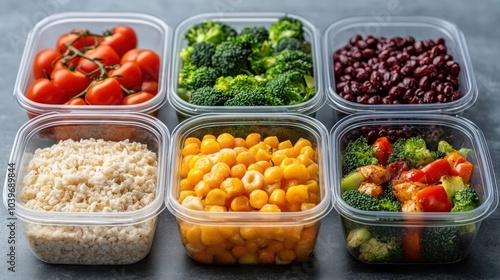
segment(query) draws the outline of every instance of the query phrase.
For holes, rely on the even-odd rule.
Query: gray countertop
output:
[[[66,11],[125,11],[142,12],[154,15],[164,20],[173,28],[185,18],[204,12],[259,11],[289,12],[307,18],[323,32],[331,22],[347,16],[360,15],[372,16],[382,22],[389,21],[394,15],[423,15],[439,17],[455,23],[464,32],[478,85],[479,99],[462,115],[478,125],[484,133],[489,147],[497,177],[500,169],[500,130],[498,124],[500,117],[500,51],[500,0],[473,1],[400,1],[396,0],[382,1],[361,0],[341,1],[326,0],[312,1],[274,1],[212,0],[202,1],[188,0],[166,1],[96,1],[38,0],[26,1],[0,0],[0,88],[2,99],[0,103],[0,182],[4,182],[5,172],[16,131],[29,119],[11,96],[27,34],[37,21],[50,14]],[[41,262],[31,253],[20,229],[16,230],[16,272],[7,271],[7,252],[8,248],[7,213],[2,205],[0,213],[0,279],[71,279],[80,278],[103,279],[235,279],[394,279],[500,279],[500,242],[497,235],[500,230],[500,214],[497,210],[483,222],[471,252],[465,259],[455,264],[444,265],[384,266],[363,264],[350,256],[344,246],[338,214],[333,210],[323,221],[315,253],[310,259],[300,265],[276,266],[211,266],[198,264],[184,254],[174,218],[166,209],[160,216],[152,249],[149,255],[138,263],[126,266],[90,266],[52,265]],[[172,131],[179,121],[173,108],[167,105],[161,109],[159,117]],[[333,110],[326,105],[315,115],[330,130],[335,120]]]

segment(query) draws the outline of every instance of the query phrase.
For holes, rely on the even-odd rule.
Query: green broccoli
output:
[[[305,51],[304,45],[305,41],[300,40],[296,38],[282,38],[275,47],[275,52],[278,53],[284,50],[301,51]]]
[[[386,198],[379,199],[373,196],[361,191],[357,190],[348,190],[342,193],[342,199],[350,206],[360,210],[371,211],[385,211],[398,212],[401,208],[401,204],[399,201]]]
[[[456,191],[452,199],[453,205],[454,205],[452,209],[451,208],[451,212],[463,212],[472,210],[476,208],[480,205],[480,199],[477,193],[474,189],[470,188],[462,190],[460,190]]]
[[[383,198],[379,199],[379,207],[378,205],[379,210],[377,211],[385,211],[394,212],[398,212],[401,210],[402,204],[397,200],[393,200],[386,198]]]
[[[221,91],[216,90],[211,87],[207,86],[198,89],[192,92],[189,102],[196,105],[205,106],[222,106],[227,101],[228,97],[224,96]]]
[[[192,51],[189,58],[189,62],[198,67],[206,66],[211,68],[212,64],[212,57],[215,53],[215,45],[209,42],[199,42],[201,43],[196,43],[191,46],[192,47]]]
[[[253,76],[245,74],[241,74],[234,77],[230,76],[223,77],[219,77],[216,81],[214,87],[215,89],[220,90],[225,94],[223,95],[231,96],[235,96],[239,92],[243,90],[251,89],[263,86],[266,81],[261,79],[261,77],[257,76]]]
[[[406,139],[401,138],[397,140],[393,145],[393,152],[388,159],[388,163],[400,161],[406,161],[409,168],[417,168],[433,161],[434,160],[433,156],[431,152],[426,146],[425,140],[419,137],[414,137]]]
[[[267,62],[271,66],[267,69],[266,74],[270,79],[278,75],[288,71],[297,71],[305,75],[313,76],[313,69],[312,56],[304,52],[296,50],[285,50],[274,56],[274,63],[272,63],[272,60]]]
[[[221,76],[235,76],[248,70],[248,56],[250,55],[250,51],[242,46],[238,44],[231,42],[227,41],[218,45],[212,58],[212,64],[216,70],[218,70]]]
[[[271,25],[269,29],[269,37],[274,48],[277,45],[281,39],[286,38],[295,38],[300,40],[304,40],[303,24],[300,20],[292,18],[287,16],[283,16],[276,22]]]
[[[179,79],[179,87],[192,91],[202,87],[209,86],[213,86],[219,76],[218,72],[214,68],[203,66],[197,69],[196,66],[189,64],[186,65],[184,65],[180,72]]]
[[[272,58],[272,48],[269,41],[265,39],[263,40],[259,34],[251,34],[249,30],[247,33],[243,33],[235,37],[231,38],[230,37],[228,41],[240,46],[249,52],[248,60],[250,67],[251,71],[256,74],[260,74],[263,73],[271,66],[271,62],[265,62]]]
[[[315,88],[308,87],[304,79],[303,75],[298,72],[294,71],[288,71],[276,76],[276,77],[268,82],[266,86],[269,90],[271,94],[281,100],[285,104],[298,104],[304,102],[308,100],[314,96],[315,92]]]
[[[438,152],[441,152],[445,154],[448,154],[453,152],[457,150],[451,146],[453,145],[444,140],[442,140],[438,142],[438,149],[437,147]],[[471,153],[471,149],[467,148],[460,148],[458,151],[459,154],[465,158],[467,158],[467,157],[470,151]]]
[[[348,174],[359,167],[374,164],[379,164],[378,160],[375,154],[375,150],[372,146],[368,144],[368,138],[362,136],[353,141],[349,142],[345,150],[342,154],[342,160],[341,158],[342,166],[342,171],[344,175]]]
[[[223,105],[227,106],[274,106],[283,105],[280,100],[269,94],[265,87],[256,87],[252,88],[243,89],[239,91]]]
[[[370,227],[356,228],[350,231],[347,237],[347,245],[350,250],[358,250],[353,253],[358,254],[358,258],[362,261],[373,263],[393,263],[398,262],[402,259],[403,253],[402,242],[402,237],[405,231],[404,227],[376,226],[368,226]]]
[[[245,27],[240,31],[239,36],[246,35],[248,35],[253,38],[258,42],[263,42],[269,39],[269,32],[265,27],[261,26],[255,26],[253,27]]]
[[[237,33],[235,29],[228,25],[220,22],[216,22],[209,20],[206,21],[193,26],[186,32],[185,37],[189,45],[202,42],[210,42],[217,45],[224,41],[229,37],[234,37]]]
[[[426,260],[432,262],[452,262],[457,261],[461,257],[459,237],[459,231],[457,227],[450,226],[448,227],[428,227],[423,230],[421,240],[421,256]]]

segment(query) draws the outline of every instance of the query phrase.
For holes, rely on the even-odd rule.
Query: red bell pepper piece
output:
[[[466,184],[470,183],[470,181],[472,176],[473,168],[473,164],[466,159],[462,156],[456,151],[454,151],[445,156],[444,159],[448,161],[450,165],[454,170],[457,175],[461,177]]]
[[[399,179],[407,182],[420,182],[426,184],[427,182],[426,176],[425,172],[419,169],[410,169],[410,170],[402,172],[401,177],[400,175]]]
[[[450,212],[453,206],[453,205],[447,194],[445,190],[442,186],[431,186],[424,188],[417,192],[417,202],[421,207],[424,212]]]
[[[428,184],[434,184],[438,182],[442,176],[454,176],[458,174],[452,169],[452,168],[449,163],[446,159],[438,159],[421,168],[421,170],[425,173],[426,179]]]
[[[392,144],[390,142],[387,137],[383,136],[385,137],[379,137],[372,145],[375,149],[375,154],[378,160],[380,165],[386,166],[388,158],[393,152]]]

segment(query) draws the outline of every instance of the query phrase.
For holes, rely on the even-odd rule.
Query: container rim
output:
[[[319,163],[323,163],[320,167],[320,181],[325,182],[322,190],[324,194],[320,203],[309,210],[297,212],[212,212],[192,210],[183,206],[177,201],[174,187],[176,172],[174,164],[171,164],[168,176],[170,178],[169,183],[170,188],[165,196],[167,208],[176,218],[193,223],[200,224],[206,224],[243,225],[268,226],[305,224],[315,222],[326,216],[333,209],[331,201],[331,192],[328,173],[329,168],[328,157],[328,132],[325,126],[317,120],[311,117],[299,114],[291,113],[270,116],[269,114],[256,113],[246,114],[211,114],[203,114],[198,117],[188,119],[176,126],[172,132],[172,148],[170,149],[169,158],[173,159],[177,158],[177,147],[182,143],[179,143],[180,137],[186,130],[192,131],[202,125],[202,121],[209,122],[212,124],[221,123],[227,124],[239,121],[238,125],[244,122],[246,123],[242,125],[253,125],[263,123],[268,126],[274,119],[291,124],[295,124],[305,129],[307,124],[307,129],[315,132],[319,138],[317,144]],[[272,224],[265,225],[264,222],[272,222]]]
[[[16,133],[9,161],[15,165],[15,178],[18,178],[15,188],[16,193],[20,190],[21,178],[19,178],[19,170],[26,146],[33,135],[46,128],[58,125],[85,124],[113,124],[128,125],[149,130],[154,136],[158,142],[158,149],[157,153],[158,169],[156,195],[153,202],[138,210],[126,212],[58,212],[33,210],[24,206],[15,195],[15,207],[13,211],[18,218],[26,222],[50,225],[131,225],[146,221],[160,214],[165,208],[164,197],[166,182],[166,174],[169,164],[166,156],[169,149],[170,137],[168,128],[159,120],[147,114],[132,112],[126,116],[115,112],[110,112],[99,114],[89,111],[83,111],[78,113],[71,113],[49,112],[34,118],[25,123]],[[10,208],[7,203],[10,191],[8,193],[8,177],[6,173],[3,195],[3,202],[6,209]]]
[[[326,79],[327,104],[331,107],[343,113],[350,114],[365,112],[387,112],[404,111],[409,109],[427,113],[436,113],[457,114],[464,111],[475,103],[478,97],[478,90],[471,60],[464,35],[457,25],[449,21],[439,18],[428,16],[393,16],[390,21],[382,23],[369,16],[353,16],[340,19],[330,24],[326,29],[324,33],[323,49],[325,58],[327,58]],[[357,25],[362,25],[365,24],[377,24],[379,28],[399,26],[424,26],[436,29],[441,29],[448,33],[456,43],[457,53],[454,60],[458,57],[464,61],[460,66],[464,74],[465,79],[459,78],[461,88],[467,86],[467,91],[457,100],[445,103],[417,104],[378,104],[374,105],[360,104],[346,100],[340,97],[336,91],[335,87],[333,67],[333,61],[331,43],[341,31],[352,28]]]
[[[243,112],[247,113],[262,112],[298,113],[311,114],[317,111],[325,104],[327,99],[324,90],[321,42],[321,34],[318,28],[305,18],[294,14],[283,12],[225,12],[223,13],[203,13],[185,19],[176,26],[174,33],[173,46],[170,53],[171,61],[169,68],[170,82],[167,96],[169,103],[173,106],[176,111],[185,116],[190,117],[206,113],[220,112],[229,113],[239,113]],[[313,58],[313,67],[316,91],[315,96],[309,100],[300,104],[277,106],[200,106],[191,104],[180,97],[177,92],[178,84],[178,71],[182,62],[179,57],[185,31],[190,27],[195,24],[209,19],[227,23],[233,22],[238,23],[258,24],[258,23],[274,21],[285,15],[300,20],[303,24],[305,33],[309,33]]]
[[[344,118],[332,127],[330,134],[330,147],[335,151],[340,151],[340,142],[334,139],[342,139],[348,131],[364,125],[391,124],[399,124],[440,125],[452,127],[469,136],[478,162],[477,166],[481,169],[480,175],[485,195],[485,199],[479,207],[467,212],[454,212],[438,213],[422,212],[414,213],[366,211],[353,208],[343,201],[340,191],[341,169],[337,168],[330,173],[333,190],[332,192],[333,206],[340,215],[351,220],[365,224],[378,225],[382,222],[387,225],[412,226],[455,226],[479,222],[486,218],[493,213],[498,205],[498,192],[495,175],[488,147],[482,131],[472,122],[464,117],[441,114],[422,114],[403,112],[396,113],[354,114]],[[341,152],[336,152],[330,159],[336,162],[330,162],[331,167],[340,161]]]
[[[172,37],[172,29],[166,22],[155,16],[149,14],[136,12],[60,12],[48,16],[37,22],[33,28],[28,33],[17,76],[14,87],[13,96],[22,109],[27,112],[37,115],[52,111],[69,112],[78,112],[91,109],[97,112],[113,111],[122,112],[136,112],[149,114],[161,108],[167,101],[167,94],[169,79],[167,72],[167,68],[169,59],[168,55],[170,50]],[[162,42],[161,50],[158,54],[160,57],[160,68],[159,75],[158,92],[155,97],[141,104],[125,105],[86,105],[86,108],[76,105],[46,104],[34,102],[28,99],[22,89],[23,85],[28,82],[31,71],[26,71],[32,68],[30,57],[35,54],[35,48],[39,41],[39,35],[40,31],[52,26],[69,22],[97,22],[108,23],[119,23],[124,24],[131,23],[149,26],[158,30],[165,38]]]

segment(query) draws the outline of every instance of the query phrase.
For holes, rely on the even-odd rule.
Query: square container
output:
[[[483,135],[477,126],[465,118],[441,114],[431,114],[395,113],[391,114],[352,115],[342,119],[331,129],[331,148],[334,152],[330,159],[332,169],[331,176],[333,191],[333,205],[340,215],[346,246],[349,252],[354,258],[367,263],[453,263],[462,260],[469,253],[483,220],[493,213],[498,203],[498,194],[494,171],[487,145]],[[480,205],[473,210],[462,212],[397,212],[363,211],[350,206],[343,201],[341,188],[342,170],[341,156],[349,142],[372,131],[403,131],[401,135],[422,137],[431,151],[436,150],[438,141],[445,140],[455,148],[465,148],[472,149],[466,157],[474,166],[470,185],[477,193],[480,199]],[[378,253],[382,254],[383,250],[374,249],[365,243],[365,254],[361,249],[361,244],[378,232],[390,240],[394,237],[393,249],[402,244],[403,251],[388,259],[377,259],[373,257]],[[429,242],[440,238],[424,238],[441,231],[441,236],[449,236],[447,243],[436,241],[437,245]],[[409,244],[421,244],[418,246],[404,246],[406,237]],[[401,233],[409,235],[400,240]],[[365,235],[367,229],[371,235]],[[395,136],[392,141],[399,138]]]
[[[281,113],[301,113],[309,115],[313,114],[321,108],[327,100],[323,90],[323,74],[321,54],[321,36],[317,28],[309,21],[301,17],[292,14],[284,13],[262,13],[258,12],[248,13],[229,13],[209,13],[197,15],[189,18],[180,23],[177,27],[175,31],[173,43],[172,62],[170,65],[170,83],[168,98],[170,103],[181,116],[186,117],[194,116],[205,113],[252,113],[272,112]],[[186,33],[192,26],[209,20],[221,22],[229,25],[239,32],[245,27],[262,26],[268,28],[280,18],[286,15],[299,20],[303,23],[304,39],[311,43],[311,47],[314,79],[316,92],[313,98],[300,104],[279,106],[201,106],[192,104],[180,97],[178,91],[179,73],[182,67],[182,60],[179,55],[181,50],[188,45],[184,37]]]
[[[168,78],[166,71],[169,61],[168,54],[171,41],[171,28],[163,21],[153,16],[139,13],[131,13],[109,12],[104,13],[92,12],[66,12],[51,15],[38,22],[28,35],[14,88],[14,97],[23,110],[27,111],[31,117],[52,111],[64,112],[71,111],[80,112],[84,110],[89,110],[97,112],[102,111],[137,112],[149,114],[155,113],[166,101]],[[89,105],[85,106],[75,105],[61,105],[43,104],[29,100],[25,95],[30,85],[35,79],[33,73],[33,62],[37,53],[42,50],[55,48],[58,37],[75,29],[80,29],[101,32],[111,29],[117,25],[127,25],[135,30],[137,37],[137,48],[153,50],[160,58],[158,92],[155,97],[143,103],[131,105]]]
[[[476,82],[464,36],[455,24],[438,18],[415,16],[395,16],[386,21],[380,21],[373,17],[355,17],[342,19],[331,24],[326,30],[324,36],[324,56],[326,63],[326,81],[327,103],[338,112],[345,114],[351,114],[361,112],[379,112],[412,111],[454,114],[461,113],[473,105],[477,98],[478,92]],[[412,35],[416,41],[430,39],[435,41],[440,38],[445,39],[448,54],[459,63],[461,70],[458,78],[460,98],[454,101],[443,103],[411,104],[360,104],[343,99],[336,90],[336,84],[334,72],[333,53],[348,43],[350,38],[358,34],[365,38],[370,35],[377,37],[391,38],[397,36],[404,38]]]
[[[4,190],[4,203],[18,218],[31,250],[36,257],[47,263],[96,265],[127,264],[138,262],[149,253],[153,240],[158,216],[165,207],[164,200],[168,148],[170,136],[167,128],[155,118],[141,113],[117,114],[75,113],[69,114],[52,112],[32,119],[20,128],[16,136],[9,162],[9,174],[6,178]],[[124,164],[118,164],[102,159],[102,170],[111,168],[115,184],[104,187],[99,197],[106,198],[106,205],[114,205],[113,212],[102,209],[77,211],[79,206],[75,197],[87,197],[87,205],[103,201],[94,202],[85,194],[91,191],[90,185],[96,185],[99,179],[109,173],[104,170],[100,176],[90,175],[84,179],[65,177],[67,181],[76,183],[63,183],[62,190],[67,190],[63,197],[70,196],[72,209],[68,211],[63,210],[47,211],[32,206],[32,197],[27,194],[23,200],[23,190],[26,186],[26,178],[33,176],[29,166],[36,150],[50,147],[62,140],[72,139],[76,141],[89,138],[117,141],[127,140],[147,145],[147,149],[156,155],[157,172],[156,182],[151,176],[153,165],[150,160],[144,165],[128,156],[128,164],[135,164],[137,173],[149,169],[149,176],[130,173]],[[126,203],[124,195],[118,194],[114,186],[120,186],[120,190],[129,192],[130,184],[121,184],[127,180],[133,180],[134,196],[144,200],[140,206],[129,202],[130,211],[115,208]],[[40,187],[35,196],[52,196],[50,206],[58,202],[54,194],[62,189],[55,183],[60,176],[44,185],[53,189],[51,192]],[[80,168],[88,168],[89,164],[79,159],[84,155],[68,151],[67,157],[73,157],[75,173]],[[68,167],[61,164],[58,168],[52,168],[52,172],[60,174]],[[153,159],[150,155],[144,157],[146,150],[141,150],[142,159]],[[121,155],[124,150],[112,149],[117,151],[114,155]],[[100,171],[87,169],[89,174]],[[114,152],[108,152],[105,156],[110,157]],[[146,199],[142,188],[149,194]],[[75,188],[72,195],[69,188]]]
[[[172,149],[170,155],[172,162],[169,176],[171,188],[167,192],[167,207],[177,220],[181,240],[188,255],[198,262],[210,264],[283,264],[301,262],[311,255],[315,247],[321,220],[331,209],[331,193],[328,178],[327,146],[328,141],[326,128],[315,119],[297,114],[283,114],[272,116],[261,114],[248,114],[244,116],[233,114],[205,114],[197,117],[188,119],[175,128],[172,135]],[[296,200],[295,204],[301,206],[293,212],[288,211],[278,212],[264,212],[255,210],[251,211],[230,211],[218,212],[204,207],[213,202],[204,199],[196,205],[192,202],[196,199],[197,192],[202,193],[202,188],[198,189],[198,185],[189,187],[183,183],[183,173],[188,172],[183,166],[184,141],[190,137],[202,138],[209,133],[217,137],[223,133],[229,133],[236,137],[245,137],[251,133],[260,133],[262,142],[267,136],[277,136],[281,142],[289,140],[293,143],[301,137],[310,141],[312,148],[318,153],[315,154],[317,166],[310,162],[311,167],[318,167],[310,179],[317,182],[299,183],[307,186],[309,203],[316,199],[316,206],[301,210],[302,205]],[[231,210],[234,194],[241,194],[224,187],[227,178],[238,178],[238,175],[232,175],[228,173],[220,180],[224,180],[217,188],[225,190],[227,195],[225,200],[226,210]],[[249,164],[241,180],[247,192],[247,183],[259,182],[259,175],[249,180],[245,178],[252,168]],[[265,184],[259,189],[273,194],[273,183]],[[218,152],[207,157],[219,163]],[[276,188],[286,189],[284,181],[278,179],[279,184]],[[265,170],[271,166],[271,159],[259,159],[268,163]],[[203,182],[209,182],[205,175],[212,172],[205,172]],[[179,202],[182,189],[188,192],[182,192],[183,199]],[[269,204],[279,200],[267,200]],[[239,185],[230,181],[232,186]]]

